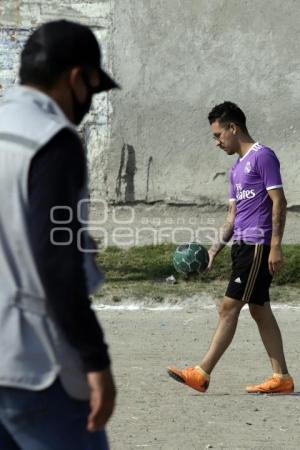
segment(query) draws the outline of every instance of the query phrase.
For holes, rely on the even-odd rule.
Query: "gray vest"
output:
[[[66,390],[73,398],[88,399],[89,391],[81,361],[76,350],[70,346],[49,311],[46,296],[35,265],[27,233],[26,215],[28,214],[28,177],[31,161],[38,151],[63,128],[68,128],[77,134],[76,130],[53,100],[39,91],[27,87],[17,86],[9,91],[1,101],[0,106],[0,386],[18,387],[33,390],[40,390],[50,386],[58,376]],[[85,252],[85,267],[87,283],[90,290],[95,289],[103,279],[101,272],[97,270],[91,253]],[[86,248],[91,248],[94,244],[86,232],[85,237]]]

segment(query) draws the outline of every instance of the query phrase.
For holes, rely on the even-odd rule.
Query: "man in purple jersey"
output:
[[[250,312],[258,327],[262,341],[270,358],[273,371],[273,376],[259,385],[246,386],[249,393],[289,393],[294,391],[293,378],[289,375],[284,355],[281,333],[270,306],[269,289],[273,275],[279,271],[283,258],[281,244],[286,218],[286,201],[282,185],[279,162],[274,152],[269,148],[253,140],[246,127],[246,118],[242,110],[236,105],[230,102],[225,102],[214,107],[208,117],[217,146],[229,155],[238,154],[238,159],[230,171],[230,189],[229,210],[226,222],[223,227],[222,240],[214,245],[209,251],[209,270],[216,256],[233,236],[233,243],[231,252],[232,260],[232,271],[229,283],[219,312],[220,316],[218,326],[208,351],[198,366],[181,370],[173,367],[168,369],[169,375],[177,381],[181,382],[201,392],[205,392],[209,385],[211,372],[233,339],[241,309],[248,303]]]

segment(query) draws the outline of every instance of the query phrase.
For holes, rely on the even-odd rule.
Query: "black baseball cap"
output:
[[[39,70],[39,67],[46,66],[62,71],[69,68],[80,66],[87,68],[98,69],[100,80],[99,88],[93,88],[95,93],[109,90],[120,87],[101,67],[101,49],[95,36],[89,27],[79,23],[65,20],[58,20],[46,23],[42,25],[33,32],[27,41],[22,52],[21,59],[21,65],[29,60],[33,67]]]

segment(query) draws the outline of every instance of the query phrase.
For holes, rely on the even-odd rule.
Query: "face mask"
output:
[[[74,117],[73,121],[78,126],[91,107],[92,97],[94,93],[87,79],[83,73],[82,77],[87,89],[87,96],[86,100],[82,103],[79,102],[73,90],[74,89],[71,89],[71,93],[73,102],[73,113]]]

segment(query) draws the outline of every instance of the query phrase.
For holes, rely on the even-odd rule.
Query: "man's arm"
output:
[[[278,189],[271,189],[267,191],[271,199],[273,204],[272,209],[272,231],[271,246],[269,258],[269,270],[272,275],[278,272],[282,264],[283,260],[283,256],[281,244],[285,226],[286,216],[287,204],[283,189],[282,188]]]
[[[101,328],[93,312],[90,308],[86,284],[83,256],[77,246],[77,236],[80,226],[77,216],[77,202],[85,177],[85,161],[79,141],[68,131],[64,130],[56,136],[36,155],[31,164],[29,176],[29,202],[28,229],[32,250],[36,264],[46,295],[48,304],[58,325],[71,345],[77,349],[83,362],[86,371],[102,370],[109,366],[109,356]],[[55,219],[63,223],[63,220],[67,221],[72,210],[72,217],[67,226],[69,231],[65,230],[66,225],[61,226],[51,220],[51,209],[56,206],[61,207],[55,214]],[[70,242],[65,246],[58,243],[68,242],[70,238]],[[52,237],[53,228],[57,228]]]
[[[208,269],[210,269],[212,265],[214,259],[217,255],[226,245],[230,240],[233,234],[234,229],[234,225],[236,214],[236,201],[229,201],[228,213],[225,222],[222,228],[222,237],[217,243],[213,244],[209,251],[209,260]]]
[[[56,322],[71,345],[76,348],[82,360],[91,392],[90,398],[91,410],[88,420],[87,428],[90,432],[103,428],[113,411],[115,398],[115,388],[110,366],[110,359],[102,330],[93,311],[90,307],[83,264],[83,254],[77,247],[77,235],[81,226],[77,217],[77,204],[79,193],[85,180],[85,161],[80,142],[70,131],[64,130],[56,136],[36,155],[31,164],[29,176],[29,198],[28,231],[34,258],[46,295],[48,303]],[[72,211],[72,218],[68,224],[69,232],[63,227],[54,234],[55,242],[67,242],[71,236],[71,242],[67,245],[55,245],[50,238],[52,229],[59,226],[51,221],[50,210],[56,206],[64,206],[66,210],[58,210],[55,216],[55,220],[68,221],[69,215],[67,208]]]

